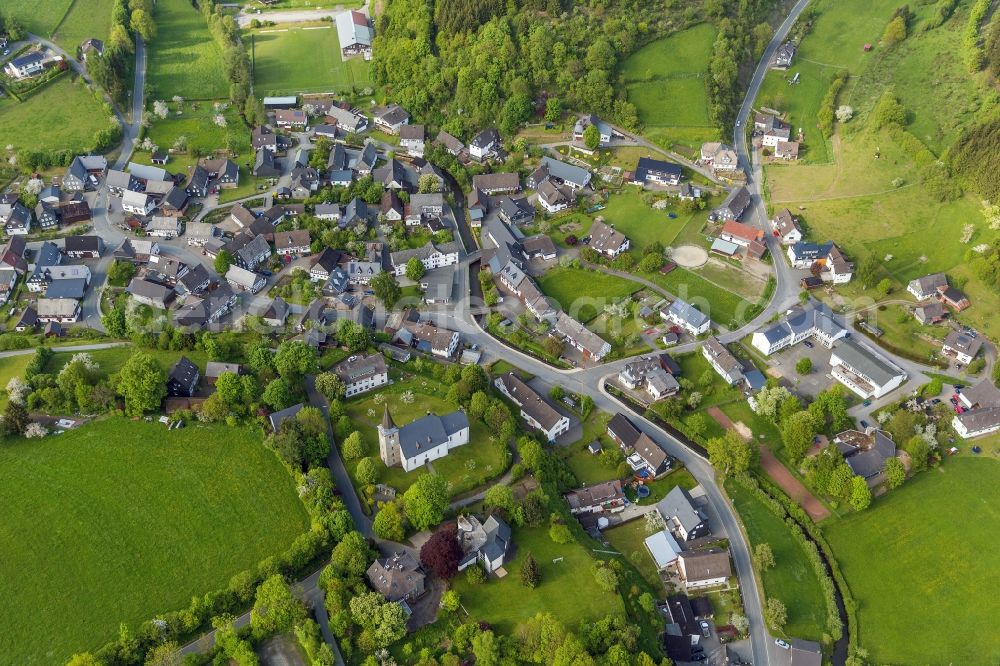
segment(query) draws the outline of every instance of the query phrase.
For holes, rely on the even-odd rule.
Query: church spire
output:
[[[385,405],[381,428],[385,431],[391,430],[396,428],[396,427],[389,412],[388,402]]]

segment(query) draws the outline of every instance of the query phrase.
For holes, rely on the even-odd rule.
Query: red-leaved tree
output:
[[[450,578],[457,573],[458,565],[462,558],[463,554],[457,539],[457,526],[453,523],[447,523],[434,533],[422,547],[420,551],[420,558],[422,565],[441,578]]]

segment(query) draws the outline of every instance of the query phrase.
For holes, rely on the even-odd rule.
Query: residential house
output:
[[[574,192],[569,186],[557,184],[550,180],[546,180],[539,184],[536,191],[539,204],[544,210],[550,214],[554,214],[565,210],[574,205],[576,201]]]
[[[351,134],[363,132],[368,128],[368,118],[364,115],[352,109],[344,109],[334,105],[329,108],[327,112],[328,118],[335,122],[338,129]]]
[[[271,302],[252,307],[251,313],[260,317],[264,324],[273,327],[280,327],[284,325],[290,311],[288,304],[280,297],[275,297]]]
[[[444,328],[440,328],[429,322],[405,322],[402,327],[396,333],[395,337],[404,343],[426,353],[430,353],[443,358],[449,358],[453,357],[457,349],[459,341],[459,333]]]
[[[167,386],[167,392],[169,396],[175,396],[191,397],[195,393],[200,376],[200,372],[197,366],[185,356],[181,356],[171,369],[168,375]]]
[[[757,113],[754,122],[754,129],[762,134],[762,146],[774,148],[779,141],[787,141],[790,137],[791,126],[784,122],[778,117],[771,114]]]
[[[611,352],[611,344],[603,339],[597,334],[589,330],[581,323],[561,311],[557,317],[553,330],[554,334],[561,337],[569,344],[580,352],[585,359],[600,360]]]
[[[830,360],[833,377],[864,399],[879,398],[902,385],[907,379],[907,373],[890,361],[874,351],[850,339],[844,339],[834,350]]]
[[[479,561],[487,573],[495,573],[505,564],[512,543],[510,526],[495,514],[489,516],[482,524],[474,515],[460,515],[457,520],[459,544],[464,554],[458,565],[458,570],[462,571]]]
[[[664,529],[645,538],[644,543],[653,560],[658,571],[662,571],[675,564],[682,549],[669,531]]]
[[[505,222],[510,225],[520,225],[529,224],[533,221],[535,214],[535,210],[526,197],[522,196],[517,197],[503,196],[498,200],[498,216]]]
[[[282,172],[280,167],[271,150],[264,148],[256,150],[254,165],[252,169],[252,174],[257,177],[268,178],[276,178],[280,176]]]
[[[972,336],[958,330],[951,330],[942,343],[942,351],[945,355],[952,356],[961,364],[970,364],[978,354],[982,346],[982,339],[977,336]]]
[[[746,247],[755,242],[759,243],[763,242],[764,236],[763,231],[746,224],[733,220],[727,220],[719,233],[719,237],[742,247]]]
[[[711,166],[714,172],[719,173],[730,173],[738,170],[738,158],[736,152],[732,147],[722,143],[716,142],[710,142],[702,144],[700,152],[700,163]]]
[[[304,129],[308,120],[306,113],[300,109],[276,109],[274,113],[275,124],[281,128],[285,128]]]
[[[376,128],[390,134],[398,134],[402,126],[407,125],[410,119],[410,114],[398,104],[393,103],[386,106],[376,108],[373,112],[373,117]]]
[[[101,57],[104,53],[104,43],[102,40],[94,38],[89,38],[80,45],[81,59],[85,62],[89,56],[96,56]]]
[[[366,59],[371,57],[372,43],[374,36],[374,30],[368,17],[360,11],[351,10],[337,14],[336,23],[339,44],[344,57],[363,55]]]
[[[37,314],[37,321],[43,323],[73,323],[78,321],[81,313],[81,306],[79,300],[68,298],[47,298],[43,297],[38,299],[35,306]]]
[[[428,463],[448,455],[452,449],[469,443],[470,425],[465,411],[458,410],[442,416],[428,414],[400,428],[393,421],[386,403],[384,410],[383,419],[377,428],[380,457],[387,467],[399,466],[408,473]]]
[[[399,127],[400,147],[406,150],[408,155],[415,157],[423,157],[425,149],[426,134],[424,125],[417,124],[412,126],[407,124]]]
[[[314,206],[314,216],[321,220],[334,221],[339,221],[341,217],[341,209],[339,204],[333,203],[321,203]]]
[[[188,202],[188,195],[184,188],[176,185],[172,185],[159,202],[160,209],[164,215],[177,217],[183,214]],[[64,211],[64,219],[67,218]]]
[[[550,180],[560,185],[566,185],[574,190],[586,188],[590,184],[592,175],[587,169],[577,166],[549,157],[542,157],[538,168],[528,177],[527,184],[529,188],[536,189],[543,181]]]
[[[137,265],[149,262],[151,257],[159,256],[160,252],[159,245],[153,240],[126,238],[118,248],[113,252],[113,258],[118,261],[126,261]]]
[[[279,145],[277,135],[267,126],[255,127],[251,134],[251,141],[254,151],[267,150],[273,154],[279,152]]]
[[[4,268],[0,270],[0,305],[6,304],[13,292],[18,278],[18,273],[12,269]]]
[[[620,480],[617,479],[587,487],[576,489],[564,495],[566,501],[572,514],[591,513],[615,513],[623,511],[627,503]]]
[[[33,220],[33,216],[32,211],[21,203],[18,199],[16,195],[6,195],[0,201],[0,223],[3,227],[5,232],[8,236],[27,235],[30,231]]]
[[[369,213],[367,203],[362,199],[355,197],[345,206],[344,211],[339,221],[339,227],[344,228],[360,225],[368,225],[369,221]]]
[[[676,394],[680,388],[679,384],[672,374],[664,368],[657,354],[629,361],[618,374],[619,381],[627,388],[631,390],[645,390],[654,401]]]
[[[464,144],[457,138],[443,130],[441,130],[433,143],[443,146],[447,152],[457,157],[465,148]]]
[[[611,125],[603,121],[597,116],[593,114],[586,114],[579,117],[574,124],[573,133],[573,141],[579,144],[582,144],[587,127],[591,125],[596,126],[600,137],[598,147],[603,147],[609,145],[616,133]]]
[[[521,188],[518,173],[503,172],[499,173],[482,174],[473,176],[473,188],[487,195],[508,194],[518,192]]]
[[[424,217],[440,217],[444,211],[444,196],[439,192],[433,193],[419,193],[410,195],[409,210],[406,221],[407,225],[412,225],[419,224]]]
[[[386,164],[372,170],[372,179],[381,184],[387,189],[404,190],[408,190],[407,176],[406,171],[401,162],[393,158],[388,160]]]
[[[914,308],[914,315],[918,322],[924,325],[931,325],[939,323],[947,316],[947,311],[944,305],[939,302],[927,302]]]
[[[689,491],[680,486],[675,486],[665,497],[656,504],[656,509],[662,518],[666,527],[680,541],[686,542],[711,535],[706,515],[694,503]]]
[[[25,79],[36,75],[40,73],[44,70],[46,58],[42,51],[30,51],[30,52],[12,59],[5,65],[4,70],[10,78],[19,79]]]
[[[145,278],[136,277],[131,280],[126,292],[129,293],[136,302],[158,309],[166,309],[174,297],[174,291],[171,287],[144,279]]]
[[[732,576],[732,571],[728,552],[719,548],[711,548],[706,550],[684,551],[678,555],[678,568],[681,578],[685,583],[686,589],[690,590],[722,585]]]
[[[488,196],[483,192],[474,186],[467,196],[466,206],[470,219],[471,226],[475,228],[480,227],[485,216],[490,211],[490,201]]]
[[[800,147],[800,143],[797,141],[786,141],[778,140],[775,146],[774,152],[775,158],[786,160],[797,160],[799,155]]]
[[[300,255],[304,256],[310,254],[311,250],[311,240],[309,231],[306,229],[299,229],[290,231],[276,232],[274,236],[275,240],[275,251],[279,256],[296,255]]]
[[[642,186],[652,185],[661,186],[678,186],[683,178],[683,170],[681,166],[674,163],[643,157],[638,162],[633,175],[633,183]]]
[[[269,258],[271,250],[266,238],[262,235],[254,235],[246,231],[241,231],[225,246],[233,258],[235,264],[247,270],[253,270]]]
[[[315,282],[324,282],[328,280],[333,272],[338,268],[342,255],[340,251],[327,247],[322,250],[313,263],[310,269],[310,279]]]
[[[214,386],[221,375],[227,373],[238,375],[242,374],[242,369],[240,365],[236,363],[231,363],[212,361],[206,363],[205,379],[207,384]]]
[[[519,408],[521,417],[529,426],[543,434],[550,442],[569,430],[570,425],[569,418],[560,413],[544,398],[511,371],[496,378],[493,383],[501,393],[509,399]]]
[[[470,156],[477,161],[481,161],[494,154],[502,147],[501,138],[498,131],[494,128],[489,128],[482,131],[475,136],[470,143],[468,148]]]
[[[788,209],[784,208],[776,214],[771,223],[774,234],[780,241],[784,245],[792,245],[801,241],[803,236],[800,226],[794,217]]]
[[[195,166],[185,187],[185,192],[191,197],[206,197],[209,192],[209,186],[210,178],[206,169],[199,164]],[[110,181],[113,172],[109,172],[108,180]]]
[[[180,235],[181,229],[181,223],[179,218],[167,216],[154,216],[146,227],[146,232],[148,236],[169,239],[173,239]]]
[[[268,420],[273,432],[279,432],[283,423],[294,419],[304,406],[301,402],[290,407],[272,413],[268,415]]]
[[[0,253],[0,269],[9,269],[14,270],[20,275],[26,274],[28,268],[28,264],[24,257],[26,246],[25,239],[20,236],[10,236]]]
[[[84,265],[62,265],[54,264],[44,265],[36,262],[34,272],[25,282],[29,292],[37,293],[48,290],[53,283],[65,281],[75,283],[77,287],[68,287],[67,297],[74,297],[68,295],[76,291],[82,292],[89,285],[91,277],[90,269]],[[56,296],[46,294],[51,297]]]
[[[522,249],[527,258],[533,260],[551,261],[557,259],[557,251],[554,243],[549,236],[542,234],[538,234],[524,238],[521,242]]]
[[[742,363],[714,336],[710,336],[704,342],[701,349],[703,357],[707,360],[715,370],[730,386],[742,381],[744,375]]]
[[[333,370],[345,385],[345,397],[349,398],[387,384],[388,380],[387,368],[384,357],[379,353],[367,355],[354,355],[334,366]]]
[[[376,559],[367,570],[366,576],[371,586],[389,602],[405,602],[415,600],[424,594],[426,577],[416,559],[407,552],[402,551],[385,558]]]
[[[953,417],[952,426],[957,434],[966,439],[980,436],[1000,431],[1000,406],[993,406],[965,411]]]
[[[908,284],[907,291],[911,294],[919,301],[927,300],[937,296],[939,288],[948,288],[947,276],[943,273],[935,273],[911,280]]]
[[[796,52],[796,44],[790,41],[782,44],[775,52],[772,63],[772,68],[786,70],[789,68]]]
[[[838,433],[834,439],[834,443],[855,475],[870,480],[875,479],[883,470],[886,461],[896,456],[896,447],[890,435],[886,432],[869,426],[864,432],[856,430],[848,430]]]
[[[792,346],[808,338],[814,339],[828,349],[832,348],[836,341],[847,337],[848,331],[837,323],[831,310],[823,303],[810,299],[805,304],[791,308],[775,323],[754,333],[751,339],[751,345],[767,356],[787,347]]]
[[[15,331],[20,332],[24,332],[33,331],[36,327],[38,323],[38,313],[36,307],[33,305],[28,305],[24,310],[15,325]]]
[[[262,289],[266,284],[266,278],[259,274],[242,268],[234,264],[230,266],[225,276],[226,281],[237,291],[244,291],[252,293],[256,293]]]
[[[304,199],[310,196],[319,189],[321,178],[318,170],[312,167],[304,166],[294,167],[291,173],[290,190],[293,197],[297,199]]]
[[[641,431],[622,413],[618,413],[609,421],[606,432],[611,439],[617,443],[626,455],[626,461],[636,473],[648,479],[654,479],[664,474],[671,466],[671,462],[665,451],[660,447],[645,433]]]
[[[749,190],[745,186],[741,186],[732,190],[728,195],[721,206],[716,209],[710,214],[710,218],[714,221],[720,221],[739,220],[751,203],[751,195]]]
[[[964,310],[970,306],[970,300],[960,291],[954,287],[946,286],[944,287],[938,287],[938,300],[957,312]]]
[[[141,216],[149,215],[155,207],[155,202],[152,197],[144,193],[128,190],[123,193],[122,200],[122,209],[126,212]]]
[[[188,245],[195,246],[204,246],[207,242],[216,238],[218,229],[216,225],[200,222],[187,222],[185,229],[185,236]]]
[[[112,169],[107,172],[105,183],[112,195],[121,196],[125,191],[130,190],[135,191],[142,187],[141,183],[137,177],[127,172],[115,169]]]
[[[820,245],[812,242],[800,241],[788,246],[787,255],[793,268],[811,268],[814,264],[818,264],[821,278],[825,281],[841,284],[849,282],[853,276],[854,265],[847,260],[837,246],[832,241]]]
[[[314,125],[312,129],[314,138],[326,138],[330,140],[335,140],[337,137],[337,128],[336,123],[328,124],[320,124]]]
[[[179,276],[176,281],[175,290],[182,295],[192,294],[197,295],[202,293],[210,284],[211,280],[207,269],[201,264],[197,263],[194,267]]]
[[[237,302],[238,298],[227,283],[222,283],[212,291],[206,292],[201,296],[188,296],[183,305],[176,310],[174,321],[179,327],[194,328],[202,327],[217,323],[221,318],[231,311]]]
[[[406,272],[406,265],[409,260],[415,258],[419,260],[427,271],[446,266],[456,265],[459,260],[459,246],[457,242],[452,242],[436,245],[430,240],[424,245],[418,248],[397,251],[390,254],[390,259],[394,274],[398,276],[404,276]]]
[[[676,299],[669,307],[660,313],[662,319],[679,326],[693,336],[697,336],[709,331],[711,324],[710,318],[692,305],[680,299]]]
[[[623,234],[604,222],[600,219],[596,219],[592,224],[590,231],[591,240],[589,246],[596,252],[609,258],[613,258],[628,250],[630,246],[630,240]]]
[[[59,227],[60,219],[59,209],[49,203],[40,200],[35,207],[35,218],[43,231],[53,229]]]

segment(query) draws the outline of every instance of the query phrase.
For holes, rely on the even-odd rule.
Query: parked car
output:
[[[860,420],[859,422],[861,427],[867,429],[869,424],[864,420]]]
[[[263,269],[259,270],[260,274],[266,277],[270,277],[274,274],[269,270]]]
[[[709,623],[703,620],[699,622],[700,626],[703,637],[708,638],[711,636],[711,631]]]
[[[691,661],[698,662],[704,661],[707,659],[707,655],[703,652],[697,653],[691,655]]]
[[[809,340],[805,340],[803,343],[806,347],[811,349],[814,348],[814,344],[810,341]]]
[[[779,647],[786,650],[790,649],[790,644],[780,639],[775,639],[775,644]]]
[[[869,399],[867,400],[866,400],[862,403],[864,407],[867,407],[871,405],[871,400]]]

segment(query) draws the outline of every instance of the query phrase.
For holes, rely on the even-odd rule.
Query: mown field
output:
[[[53,37],[54,41],[70,54],[75,55],[77,50],[84,41],[90,38],[106,40],[110,31],[114,0],[76,0],[69,11]]]
[[[580,321],[586,322],[596,316],[603,307],[640,290],[642,286],[637,283],[613,275],[582,269],[557,267],[548,271],[538,279],[539,285],[545,295],[557,301],[564,311]]]
[[[726,484],[726,488],[745,528],[752,548],[761,543],[769,544],[774,554],[775,566],[763,572],[762,581],[766,595],[780,599],[786,605],[788,620],[784,628],[784,635],[810,640],[820,640],[824,632],[826,612],[822,589],[804,550],[793,538],[784,522],[769,511],[761,501],[737,484],[731,482]]]
[[[1000,609],[995,583],[1000,566],[995,536],[1000,532],[1000,513],[995,490],[1000,482],[1000,464],[995,459],[949,458],[941,468],[927,471],[877,501],[868,510],[825,525],[827,535],[859,607],[860,644],[868,650],[874,663],[988,664],[1000,662],[1000,634],[992,627]]]
[[[360,58],[342,60],[335,24],[326,23],[320,25],[303,28],[292,26],[264,29],[251,33],[251,38],[247,40],[252,56],[255,89],[258,95],[274,95],[310,92],[343,92],[370,86],[369,63]]]
[[[30,32],[46,38],[50,37],[52,33],[66,14],[74,0],[0,0],[0,14],[14,17]]]
[[[0,446],[0,502],[5,508],[0,527],[1,573],[5,581],[4,603],[0,609],[0,626],[4,627],[1,643],[7,664],[62,664],[74,652],[92,649],[117,636],[120,621],[133,627],[161,612],[187,606],[191,597],[226,585],[232,575],[286,549],[309,525],[290,478],[275,455],[263,446],[259,435],[240,428],[193,426],[169,432],[161,424],[110,418],[43,440],[9,441]]]
[[[650,43],[629,56],[622,65],[621,73],[625,80],[629,101],[633,103],[644,126],[644,133],[654,141],[668,147],[676,143],[689,147],[695,147],[703,141],[717,139],[718,133],[710,122],[705,78],[716,30],[710,23],[703,23]]]
[[[150,45],[147,75],[147,84],[152,87],[151,99],[168,100],[177,95],[192,99],[221,99],[227,97],[230,88],[225,78],[220,51],[210,35],[205,21],[199,11],[194,8],[188,0],[158,0],[153,15],[158,29],[156,41]]]
[[[0,99],[0,145],[33,150],[67,149],[78,152],[85,152],[93,146],[95,133],[109,125],[111,120],[102,105],[81,80],[74,81],[66,74],[27,97],[22,103],[7,96]],[[74,113],[67,113],[67,109],[72,109]]]

